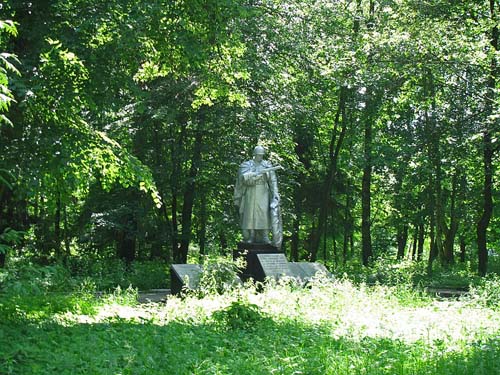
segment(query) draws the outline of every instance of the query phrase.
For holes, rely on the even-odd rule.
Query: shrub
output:
[[[69,262],[69,267],[73,276],[79,278],[90,278],[95,282],[97,290],[104,291],[111,291],[118,286],[122,288],[127,288],[130,284],[141,290],[147,290],[157,288],[164,288],[168,287],[167,267],[166,263],[159,261],[136,261],[127,266],[123,260],[114,258],[104,258],[100,259],[84,258],[74,258]]]
[[[500,276],[496,274],[489,274],[470,286],[470,296],[472,301],[476,302],[482,306],[487,307],[499,309],[500,305]]]
[[[136,261],[131,264],[129,275],[129,283],[140,290],[147,290],[159,288],[167,288],[169,285],[168,271],[168,267],[166,263],[157,261]]]
[[[48,292],[59,292],[69,290],[76,284],[71,280],[69,271],[61,265],[40,266],[29,263],[23,263],[19,262],[11,265],[3,271],[3,275],[0,279],[0,287],[5,294],[14,294],[40,295]]]
[[[216,325],[224,329],[233,329],[252,330],[264,321],[269,319],[260,309],[257,305],[238,299],[237,301],[233,301],[229,306],[224,309],[216,311],[212,315],[212,319],[215,321]]]
[[[209,256],[204,259],[203,269],[198,286],[198,291],[201,295],[220,294],[233,290],[241,285],[241,281],[238,276],[239,270],[242,266],[241,260],[234,261],[225,257],[213,257]]]

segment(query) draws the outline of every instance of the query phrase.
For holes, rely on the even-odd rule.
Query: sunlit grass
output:
[[[335,281],[318,279],[305,288],[290,283],[272,284],[257,292],[252,286],[221,295],[169,297],[165,303],[140,305],[134,302],[133,291],[122,291],[95,302],[95,310],[88,314],[70,307],[65,311],[58,311],[41,319],[14,318],[0,323],[0,346],[4,348],[0,354],[0,373],[5,374],[308,374],[477,374],[493,375],[500,372],[500,311],[494,307],[486,307],[474,300],[437,300],[403,287],[353,285],[349,280]]]

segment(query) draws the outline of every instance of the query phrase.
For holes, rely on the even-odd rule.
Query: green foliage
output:
[[[477,303],[482,306],[492,308],[499,310],[500,308],[500,276],[495,274],[488,274],[486,277],[479,280],[475,283],[471,285],[469,291],[471,300]]]
[[[68,267],[75,280],[89,280],[95,285],[95,289],[101,291],[112,291],[117,287],[126,290],[129,286],[141,290],[164,288],[168,287],[167,265],[160,261],[135,261],[128,265],[124,260],[111,258],[110,259],[102,258],[83,257],[81,258],[72,258],[69,263]]]
[[[130,284],[139,289],[140,290],[148,290],[153,289],[166,288],[169,282],[168,273],[168,266],[164,262],[156,260],[158,261],[136,261],[132,263],[130,269],[127,274]]]
[[[269,319],[260,309],[257,305],[239,299],[239,300],[232,302],[229,306],[224,309],[216,311],[212,314],[212,318],[215,322],[216,325],[220,325],[222,329],[241,330],[250,330],[250,331],[258,329],[258,326],[264,323]]]
[[[9,87],[9,74],[15,74],[20,75],[19,71],[14,64],[19,63],[19,61],[14,54],[6,52],[3,49],[5,44],[5,35],[10,36],[17,36],[17,29],[15,23],[11,20],[0,20],[0,95],[0,124],[7,124],[12,125],[12,122],[2,113],[7,111],[11,103],[15,101],[12,93]]]
[[[196,293],[200,293],[201,296],[213,294],[223,294],[231,291],[241,286],[241,282],[238,276],[239,271],[243,266],[241,263],[241,259],[234,261],[226,257],[218,256],[207,256],[204,259],[201,275]]]
[[[266,374],[278,372],[284,374],[353,374],[381,375],[404,374],[467,375],[471,373],[489,375],[499,372],[498,312],[464,301],[450,301],[445,304],[431,301],[419,307],[393,303],[393,289],[357,287],[347,281],[318,280],[308,289],[292,289],[280,285],[265,289],[259,295],[252,289],[241,289],[236,294],[210,295],[203,299],[187,296],[183,299],[170,297],[165,304],[136,306],[132,299],[111,297],[104,305],[94,304],[99,313],[91,318],[84,312],[65,313],[63,309],[52,309],[29,320],[0,319],[0,372],[7,374],[28,373],[69,373],[206,374]],[[121,290],[115,293],[116,297],[135,293]],[[18,304],[18,310],[28,306]]]
[[[3,233],[0,233],[0,254],[5,254],[11,249],[13,245],[17,245],[21,243],[21,242],[24,237],[25,232],[15,230],[8,227],[4,229]]]
[[[71,290],[75,286],[71,280],[69,271],[61,265],[44,266],[40,266],[29,263],[22,262],[22,263],[10,266],[1,272],[4,274],[1,286],[3,291],[9,293],[23,295],[21,294],[41,295],[52,292],[58,292]]]
[[[0,274],[0,315],[8,321],[39,320],[47,319],[56,314],[70,311],[77,314],[92,314],[96,312],[94,294],[95,290],[79,285],[71,278],[67,269],[59,265],[42,267],[29,264],[22,264],[3,270]],[[72,291],[71,295],[67,291]]]
[[[294,257],[336,263],[357,259],[363,244],[369,241],[376,258],[406,257],[412,240],[420,245],[431,269],[434,255],[444,267],[451,266],[459,237],[467,246],[467,255],[475,254],[473,245],[482,191],[480,129],[486,129],[498,116],[498,103],[490,99],[490,78],[497,56],[490,40],[494,17],[486,2],[420,4],[410,0],[380,2],[307,0],[249,2],[208,0],[203,2],[109,1],[101,4],[91,0],[26,2],[10,0],[5,6],[7,21],[0,21],[0,49],[19,53],[23,75],[13,80],[15,56],[0,53],[0,112],[12,97],[5,90],[12,90],[19,100],[10,107],[16,128],[2,127],[0,174],[1,228],[33,229],[28,245],[31,254],[41,259],[62,259],[94,252],[101,258],[111,257],[186,261],[187,249],[197,246],[203,254],[233,248],[240,236],[231,197],[236,168],[258,141],[270,149],[269,159],[286,167],[280,176],[285,238],[293,243]],[[421,266],[382,260],[366,271],[354,261],[343,271],[362,281],[396,285],[429,284]],[[119,266],[100,275],[99,288],[127,287],[134,272]],[[222,265],[203,281],[208,292],[230,290],[229,272]],[[360,215],[366,203],[361,204],[359,187],[364,171],[369,172],[370,215]],[[466,284],[470,274],[442,270],[442,283]],[[160,271],[151,281],[132,280],[133,285],[146,288],[161,281]],[[360,217],[364,217],[370,236],[360,236]],[[499,222],[492,220],[490,234],[492,240]],[[14,39],[17,25],[23,38]],[[372,134],[362,131],[368,125]]]
[[[137,288],[133,288],[131,285],[125,289],[122,289],[119,285],[110,293],[105,295],[102,299],[101,303],[112,304],[117,304],[127,306],[133,306],[137,304],[138,296],[138,292]]]

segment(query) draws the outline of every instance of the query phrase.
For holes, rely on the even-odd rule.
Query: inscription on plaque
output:
[[[282,276],[290,276],[292,275],[286,256],[282,253],[276,253],[272,254],[257,254],[257,258],[262,269],[264,278],[269,277],[278,278]]]
[[[197,288],[202,270],[200,265],[190,264],[173,264],[171,267],[171,293],[176,294],[180,293],[184,287],[191,289],[195,289]]]

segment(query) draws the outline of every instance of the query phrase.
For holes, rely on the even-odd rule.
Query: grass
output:
[[[18,304],[17,313],[3,314],[0,319],[0,374],[280,374],[478,374],[491,375],[500,374],[500,311],[497,305],[485,304],[481,293],[466,300],[437,300],[406,287],[397,287],[356,285],[347,280],[333,281],[319,279],[304,289],[289,283],[268,285],[258,294],[253,286],[220,295],[211,293],[203,298],[192,295],[168,298],[167,303],[142,305],[135,303],[133,291],[119,291],[99,299],[85,300],[93,309],[84,310],[75,307],[78,296],[42,314],[22,313],[26,305]],[[57,294],[46,294],[48,305]]]

